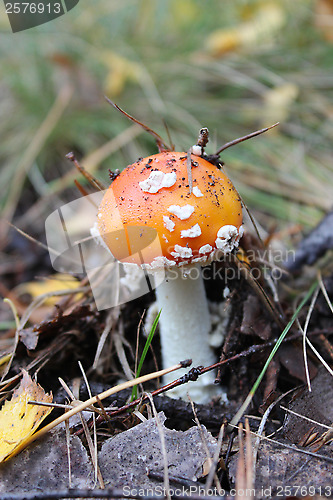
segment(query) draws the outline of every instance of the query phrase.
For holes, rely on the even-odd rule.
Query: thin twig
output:
[[[215,154],[217,156],[223,151],[230,147],[240,143],[246,140],[257,136],[268,131],[269,130],[279,125],[279,121],[271,126],[261,129],[242,137],[238,138],[227,143],[217,150]]]
[[[106,101],[112,106],[133,122],[139,125],[147,132],[152,135],[155,139],[158,147],[161,152],[163,150],[170,151],[172,150],[163,140],[160,136],[149,127],[133,117],[126,112],[113,102],[107,97],[105,96]]]
[[[85,168],[80,165],[73,152],[69,152],[71,153],[66,154],[66,158],[72,162],[80,173],[82,175],[86,178],[91,185],[93,187],[99,191],[103,191],[107,189],[107,186],[103,185],[100,181],[90,174]]]
[[[273,340],[264,344],[251,346],[251,347],[227,359],[221,361],[213,365],[204,368],[196,369],[196,371],[199,375],[211,370],[215,369],[220,366],[227,366],[240,359],[244,357],[247,357],[255,353],[275,345],[277,341]],[[186,379],[182,377],[166,385],[151,392],[152,396],[160,395],[182,384],[186,383]],[[111,417],[117,416],[145,401],[146,397],[142,397],[144,398],[139,398],[125,405],[120,408],[109,413]],[[298,332],[283,340],[283,343],[290,342],[301,337],[301,334]]]

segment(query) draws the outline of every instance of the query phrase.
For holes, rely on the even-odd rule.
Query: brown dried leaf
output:
[[[292,376],[303,382],[306,382],[306,377],[303,352],[301,345],[297,344],[291,344],[287,343],[280,346],[279,351],[279,358],[280,362],[288,371]],[[317,369],[310,359],[307,359],[307,363],[311,380],[317,375]]]
[[[268,340],[271,334],[271,330],[270,323],[263,317],[261,305],[260,301],[258,297],[250,294],[244,303],[243,308],[243,316],[242,323],[240,329],[241,333],[248,335],[256,335],[264,340]]]
[[[304,497],[305,490],[312,495],[321,488],[324,495],[326,486],[326,495],[330,496],[330,492],[333,481],[332,463],[326,461],[322,459],[300,453],[295,449],[287,448],[281,444],[264,440],[260,444],[258,452],[258,460],[256,465],[255,496],[251,496],[257,500],[272,498],[277,498],[280,494],[285,498],[295,496],[298,498]],[[231,478],[235,480],[237,468],[238,457],[238,453],[231,458],[229,469]],[[319,453],[332,459],[332,451],[328,448]]]
[[[306,387],[298,393],[293,401],[289,404],[289,409],[301,415],[309,418],[324,425],[330,426],[333,421],[333,397],[332,376],[322,367],[318,373],[317,377],[311,382],[312,392],[309,392]],[[283,428],[285,436],[292,442],[296,444],[302,443],[306,444],[309,440],[310,435],[317,433],[321,436],[326,432],[325,428],[308,421],[294,414],[287,414]]]

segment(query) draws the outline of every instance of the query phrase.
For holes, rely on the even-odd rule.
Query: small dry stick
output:
[[[73,152],[69,152],[71,153],[66,154],[66,158],[73,162],[78,171],[85,177],[92,186],[100,191],[102,191],[106,189],[106,185],[105,187],[99,180],[94,177],[80,165],[75,156]]]
[[[216,155],[217,156],[223,151],[230,147],[240,143],[244,141],[257,136],[279,125],[279,122],[276,123],[270,126],[259,130],[242,137],[238,138],[227,143],[218,149],[214,156]]]
[[[249,134],[231,141],[225,144],[217,150],[217,152],[212,156],[216,159],[220,158],[219,157],[220,153],[228,148],[240,143],[244,141],[257,136],[279,125],[279,121],[271,126],[264,128]],[[252,223],[262,247],[265,247],[262,241],[257,227],[253,217],[250,211],[246,205],[240,194],[236,191],[239,196],[244,207]]]
[[[158,148],[160,152],[165,151],[170,151],[172,150],[163,140],[160,136],[149,127],[133,117],[126,112],[122,109],[116,104],[107,97],[105,96],[106,101],[112,106],[119,111],[130,120],[135,123],[139,125],[147,132],[155,138]]]

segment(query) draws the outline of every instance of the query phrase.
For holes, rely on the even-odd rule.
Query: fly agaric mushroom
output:
[[[201,268],[237,247],[243,230],[241,201],[229,178],[214,165],[200,156],[202,151],[194,148],[190,158],[183,152],[164,152],[139,160],[122,171],[106,192],[99,208],[97,227],[100,235],[114,257],[121,262],[144,266],[148,272],[164,267],[167,271],[166,280],[156,288],[157,303],[162,310],[159,323],[163,365],[169,366],[182,359],[191,358],[194,366],[202,365],[209,366],[216,361],[214,353],[209,344],[209,336],[211,325]],[[115,234],[136,226],[153,229],[157,232],[160,244],[159,255],[153,249],[145,253],[144,263],[134,256],[134,249],[129,256],[127,245],[121,244]],[[194,401],[204,403],[220,393],[220,389],[214,383],[214,373],[210,371],[199,377],[197,381],[180,386],[172,391],[172,397],[186,397],[187,391]],[[191,157],[191,189],[189,189],[188,162]],[[165,384],[173,380],[171,374],[164,379]],[[140,235],[144,239],[145,235],[143,230]]]

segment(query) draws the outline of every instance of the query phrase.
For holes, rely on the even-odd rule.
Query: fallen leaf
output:
[[[31,494],[45,492],[58,492],[70,487],[83,489],[94,487],[94,473],[90,458],[79,437],[72,434],[69,439],[69,447],[66,441],[65,428],[57,427],[37,442],[33,443],[15,458],[1,465],[0,470],[0,493],[8,497],[16,495],[20,498],[24,498],[26,493]],[[70,469],[68,461],[68,452],[70,452]]]
[[[52,408],[35,405],[29,405],[28,401],[52,402],[52,394],[46,394],[40,385],[33,381],[28,373],[23,370],[23,376],[19,387],[13,393],[11,400],[5,402],[0,412],[0,462],[7,460],[13,456],[20,445],[35,432],[41,423],[52,410]]]
[[[263,127],[269,125],[278,121],[283,122],[287,121],[292,110],[292,106],[299,94],[299,88],[295,83],[287,82],[268,90],[263,97],[264,105],[261,111],[261,122]]]
[[[25,346],[28,350],[34,350],[37,346],[39,337],[39,333],[33,328],[35,327],[30,327],[25,329],[24,329],[19,332],[19,336],[20,340]]]
[[[271,442],[263,440],[260,444],[258,452],[258,460],[256,464],[255,491],[255,496],[249,497],[258,500],[270,498],[278,498],[280,494],[284,498],[305,498],[306,493],[308,493],[308,498],[313,498],[316,492],[322,491],[323,496],[330,496],[331,485],[333,484],[333,478],[332,463],[312,456],[308,456],[303,453],[299,453],[297,448],[293,449],[287,448],[282,445],[286,444],[290,446],[289,442]],[[230,460],[229,468],[231,479],[235,480],[239,455],[237,452]],[[330,461],[333,455],[329,446],[320,451],[320,456],[327,456]]]
[[[312,435],[316,433],[320,436],[327,430],[318,424],[323,424],[327,426],[331,426],[333,419],[333,399],[332,376],[327,372],[325,368],[321,367],[318,372],[318,374],[311,383],[312,392],[305,388],[298,392],[295,397],[289,405],[289,409],[298,414],[287,413],[283,427],[284,436],[288,438],[293,443],[298,444],[302,443],[306,444],[308,440],[303,438],[308,434]],[[314,421],[313,423],[303,418],[302,416],[309,418]]]
[[[39,281],[27,282],[19,285],[15,290],[20,295],[25,294],[29,294],[33,299],[41,295],[58,291],[73,289],[80,287],[80,281],[73,277],[67,274],[58,273],[52,275],[49,277]],[[55,304],[59,301],[59,296],[47,298],[44,302],[45,305],[51,306]]]
[[[87,318],[93,316],[93,313],[88,305],[80,305],[72,309],[69,313],[65,315],[59,310],[56,316],[49,320],[44,320],[32,327],[30,327],[20,330],[19,335],[20,341],[25,345],[28,350],[32,350],[36,348],[40,336],[44,336],[52,337],[57,336],[61,333],[65,332],[69,333],[74,326],[79,329],[82,322]]]
[[[271,335],[271,329],[270,324],[267,320],[263,315],[260,301],[258,297],[250,294],[244,303],[243,308],[243,316],[242,323],[240,329],[240,333],[247,335],[256,335],[264,340],[268,340]]]
[[[104,90],[107,95],[113,97],[120,95],[128,81],[132,81],[137,82],[138,78],[142,74],[139,64],[116,54],[114,51],[107,51],[102,54],[101,58],[103,63],[106,67],[108,72],[107,73],[104,85]]]
[[[159,432],[155,417],[107,440],[103,445],[99,455],[99,461],[100,469],[106,484],[110,484],[114,487],[153,488],[162,484],[154,479],[147,476],[147,471],[154,472],[163,476],[164,462]],[[184,432],[168,429],[164,424],[166,417],[162,411],[158,415],[164,437],[165,450],[167,455],[168,471],[170,475],[185,478],[190,481],[195,481],[207,472],[206,462],[207,456],[201,435],[198,427],[193,427]],[[217,443],[211,434],[203,426],[203,434],[211,459],[216,449]]]
[[[258,44],[261,45],[272,39],[275,33],[282,28],[286,20],[285,11],[276,2],[262,3],[250,21],[238,24],[236,27],[229,29],[222,29],[214,31],[207,40],[206,45],[209,52],[213,57],[219,57],[228,52],[241,48],[247,48]]]
[[[305,383],[307,381],[304,362],[303,348],[300,344],[294,343],[296,344],[284,344],[280,346],[278,355],[280,363],[286,368],[291,376],[296,378],[300,380]],[[307,359],[307,363],[310,377],[312,380],[317,374],[317,369],[311,359]]]

